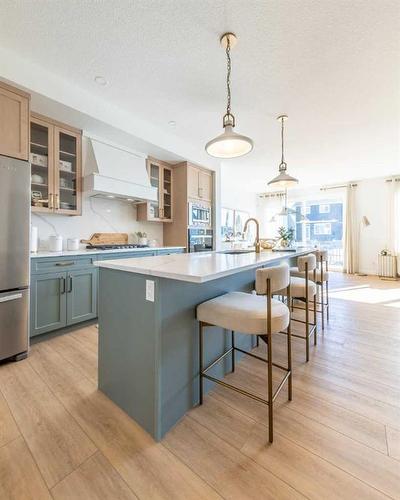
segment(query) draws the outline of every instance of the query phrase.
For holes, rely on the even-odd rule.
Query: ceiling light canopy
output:
[[[285,115],[281,115],[276,118],[281,122],[281,162],[279,166],[279,174],[270,181],[267,184],[279,187],[284,188],[292,187],[298,183],[298,179],[295,178],[287,174],[287,163],[285,162],[284,151],[284,124],[288,117]]]
[[[231,90],[230,86],[231,66],[231,61],[230,52],[238,40],[233,33],[225,33],[220,40],[221,45],[225,48],[227,60],[227,77],[226,81],[227,89],[227,104],[226,113],[223,118],[223,133],[218,136],[207,143],[205,147],[207,153],[214,157],[228,159],[242,156],[250,152],[253,148],[253,141],[248,137],[239,134],[234,131],[235,123],[235,118],[231,111]]]

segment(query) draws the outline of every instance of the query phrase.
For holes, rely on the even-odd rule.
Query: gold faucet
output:
[[[256,224],[256,233],[255,248],[255,252],[260,254],[261,248],[259,233],[259,222],[257,219],[253,218],[250,218],[246,220],[243,231],[244,233],[247,231],[248,223],[252,221]]]

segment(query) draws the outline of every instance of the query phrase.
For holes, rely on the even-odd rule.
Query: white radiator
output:
[[[378,255],[378,275],[383,279],[397,279],[397,257],[390,255]]]

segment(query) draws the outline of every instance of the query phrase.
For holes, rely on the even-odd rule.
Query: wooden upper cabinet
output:
[[[188,185],[187,190],[188,194],[188,198],[210,202],[212,201],[213,187],[212,177],[212,173],[208,171],[204,170],[193,165],[187,164],[187,181]]]
[[[172,168],[164,162],[153,159],[147,159],[147,168],[151,185],[157,189],[157,200],[144,203],[138,205],[137,214],[137,220],[142,221],[167,222],[172,222],[173,218],[173,205],[172,201],[173,187],[173,181]]]
[[[0,82],[0,154],[19,159],[25,160],[29,160],[29,118],[30,96],[26,93],[8,85]]]
[[[195,199],[199,198],[199,169],[191,165],[187,165],[187,190],[188,198],[195,198]]]
[[[199,170],[199,195],[202,200],[210,202],[212,201],[212,192],[213,188],[212,183],[212,174],[203,170]]]
[[[32,113],[31,121],[30,161],[32,174],[31,181],[31,203],[33,212],[55,213],[67,215],[81,215],[82,179],[82,154],[81,131],[42,116]]]

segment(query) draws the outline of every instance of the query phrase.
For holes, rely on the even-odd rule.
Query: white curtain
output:
[[[359,237],[359,227],[356,209],[356,186],[352,184],[349,184],[346,189],[346,207],[345,230],[344,253],[344,270],[346,273],[353,274],[358,272],[359,268],[359,253],[358,249]]]
[[[284,193],[278,192],[280,193],[266,193],[257,196],[257,217],[260,223],[260,236],[263,238],[273,238],[277,237],[277,230],[282,224],[282,218],[276,215],[280,212],[284,202]]]
[[[387,184],[388,188],[388,218],[388,249],[393,255],[397,255],[397,271],[400,275],[400,178],[393,178],[388,180]]]

